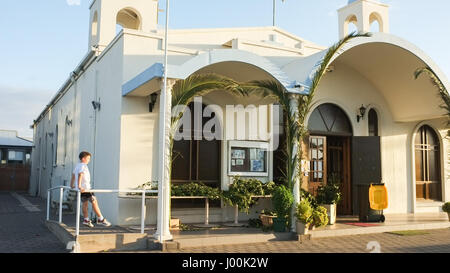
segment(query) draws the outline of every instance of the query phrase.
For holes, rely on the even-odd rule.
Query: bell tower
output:
[[[355,24],[359,32],[370,32],[371,26],[376,20],[379,25],[379,32],[389,33],[389,5],[384,4],[377,0],[349,0],[348,5],[338,10],[339,24],[339,34],[340,40],[349,34],[349,24],[351,23]]]
[[[90,28],[89,47],[98,46],[102,50],[116,37],[116,26],[119,25],[124,28],[137,30],[145,32],[151,32],[157,29],[158,7],[158,0],[93,0],[90,6]]]

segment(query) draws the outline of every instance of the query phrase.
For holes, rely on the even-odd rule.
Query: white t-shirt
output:
[[[80,173],[83,173],[83,176],[81,182],[81,187],[86,190],[87,190],[91,189],[90,180],[90,173],[87,164],[79,162],[75,167],[73,173],[75,177],[75,188],[78,189],[78,178]]]

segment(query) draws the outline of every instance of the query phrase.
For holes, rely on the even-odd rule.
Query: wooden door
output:
[[[341,201],[337,207],[337,213],[340,215],[352,215],[352,199],[351,178],[350,171],[351,167],[350,156],[350,141],[349,137],[327,137],[327,159],[328,157],[327,164],[327,183],[333,182],[339,183],[342,195]]]

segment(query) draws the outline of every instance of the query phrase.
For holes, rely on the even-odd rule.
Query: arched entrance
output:
[[[324,184],[331,181],[341,183],[342,201],[338,205],[337,212],[341,215],[349,215],[353,214],[352,205],[351,162],[351,139],[353,132],[351,124],[347,116],[343,110],[334,104],[326,103],[317,107],[312,113],[308,122],[308,129],[310,134],[309,145],[310,160],[309,191],[315,195],[319,187]]]

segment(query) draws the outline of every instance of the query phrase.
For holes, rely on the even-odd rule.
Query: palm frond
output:
[[[439,95],[443,102],[440,106],[440,107],[446,111],[447,115],[447,126],[449,126],[450,124],[450,96],[447,89],[446,88],[443,83],[434,71],[429,67],[424,67],[417,69],[414,74],[416,80],[417,79],[418,79],[420,75],[424,74],[424,73],[428,75],[432,84],[437,87],[439,94]],[[448,134],[450,137],[450,131],[449,129]]]

